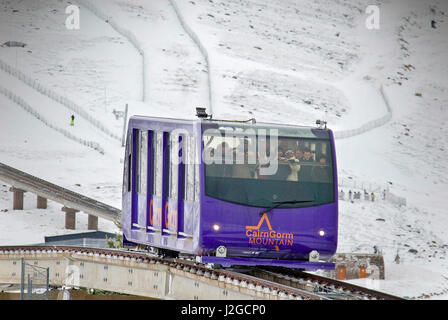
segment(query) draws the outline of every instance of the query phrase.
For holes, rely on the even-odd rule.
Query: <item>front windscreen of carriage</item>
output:
[[[203,158],[205,166],[205,195],[221,200],[249,206],[267,208],[282,203],[278,208],[296,208],[314,206],[334,202],[334,169],[329,130],[301,127],[266,125],[261,124],[210,123],[202,125],[204,148]]]

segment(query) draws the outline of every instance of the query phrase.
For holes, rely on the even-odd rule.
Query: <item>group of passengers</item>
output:
[[[331,175],[329,166],[327,164],[327,159],[325,155],[317,156],[318,162],[316,164],[313,153],[308,147],[303,147],[298,144],[295,148],[291,148],[279,146],[278,149],[278,156],[279,164],[288,164],[290,170],[286,177],[286,181],[304,181],[327,182],[331,182]],[[284,166],[283,171],[287,170],[288,167]]]
[[[307,147],[301,146],[298,142],[291,146],[279,143],[277,156],[269,161],[277,161],[278,165],[277,172],[272,175],[260,175],[260,167],[271,165],[259,157],[261,156],[255,153],[246,139],[245,142],[232,149],[226,141],[217,146],[217,150],[218,154],[215,154],[215,149],[209,147],[206,152],[210,157],[221,154],[222,164],[229,163],[224,159],[232,159],[232,166],[221,166],[213,173],[209,172],[212,175],[240,178],[250,178],[295,181],[331,182],[332,178],[331,169],[327,163],[327,157],[323,154],[317,156],[318,163],[314,160],[315,154]],[[235,159],[245,159],[242,165]],[[269,154],[269,144],[267,144],[267,154]]]

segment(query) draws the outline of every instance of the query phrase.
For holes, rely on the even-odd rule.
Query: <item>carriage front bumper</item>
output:
[[[197,256],[197,261],[206,264],[218,264],[224,267],[241,266],[276,266],[288,268],[310,270],[308,271],[325,270],[335,270],[335,263],[325,262],[320,261],[318,262],[313,262],[305,260],[290,260],[268,259],[253,258],[231,257],[202,256]]]

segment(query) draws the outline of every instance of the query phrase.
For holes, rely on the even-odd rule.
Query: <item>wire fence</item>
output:
[[[21,283],[20,300],[49,300],[49,268],[45,268],[30,264],[25,262],[25,261],[22,257],[21,262]]]
[[[346,178],[339,178],[338,185],[338,196],[339,200],[352,201],[376,201],[380,200],[387,201],[395,205],[402,206],[406,206],[407,201],[405,197],[402,197],[395,194],[390,190],[390,184],[388,183],[380,184],[368,181],[362,181],[354,179]]]

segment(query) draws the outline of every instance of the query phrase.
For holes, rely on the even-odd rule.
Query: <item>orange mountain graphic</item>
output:
[[[259,222],[257,226],[246,226],[246,230],[259,230],[262,225],[265,220],[268,227],[269,231],[273,231],[273,230],[267,215],[268,214],[264,213]],[[278,245],[275,245],[276,252],[277,251],[279,251],[279,249]]]

